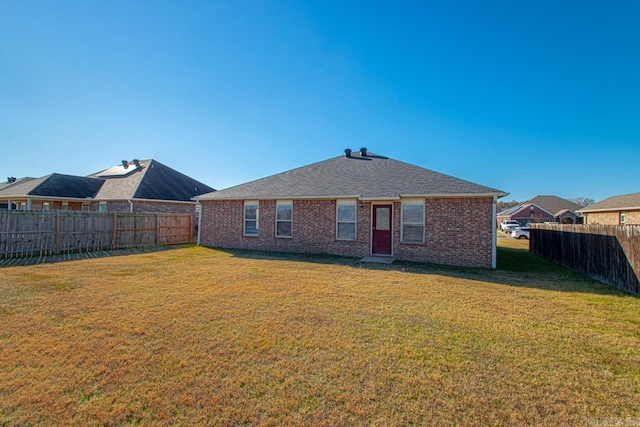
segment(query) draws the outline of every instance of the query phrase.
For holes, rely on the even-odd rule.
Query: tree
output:
[[[583,207],[586,207],[591,205],[595,203],[595,200],[591,198],[583,197],[577,197],[571,200],[571,201]]]

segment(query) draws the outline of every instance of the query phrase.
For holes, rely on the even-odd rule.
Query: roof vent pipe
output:
[[[136,167],[140,167],[140,161],[137,159],[133,159],[133,162]]]
[[[7,179],[7,183],[12,183],[16,182],[16,179],[18,178],[14,177],[8,177]]]
[[[360,149],[360,153],[362,157],[363,155],[363,157],[367,155],[367,148],[363,148],[365,147],[361,148]]]
[[[345,156],[345,157],[350,158],[351,156],[351,154],[352,150],[348,148],[344,150]]]
[[[129,165],[129,164],[127,160],[122,160],[122,164],[125,169],[127,169]]]

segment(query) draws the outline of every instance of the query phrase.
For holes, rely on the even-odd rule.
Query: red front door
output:
[[[392,205],[374,205],[373,207],[372,254],[383,255],[391,255],[391,242],[392,232],[391,228],[392,214]]]

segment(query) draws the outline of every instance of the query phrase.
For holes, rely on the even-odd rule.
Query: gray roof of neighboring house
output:
[[[576,213],[581,207],[580,205],[565,199],[552,195],[540,195],[511,208],[505,210],[498,213],[497,216],[510,216],[527,207],[533,204],[534,205],[546,211],[550,214],[556,216],[568,210]]]
[[[139,160],[139,167],[130,162],[127,167],[120,165],[112,167],[89,176],[94,178],[101,177],[105,181],[95,198],[102,200],[114,200],[137,199],[187,201],[198,195],[215,191],[214,189],[175,170],[170,168],[155,160]]]
[[[528,201],[529,204],[533,204],[551,213],[552,214],[556,215],[562,211],[568,210],[575,211],[579,210],[582,206],[578,204],[562,198],[552,195],[539,195]]]
[[[603,211],[615,211],[627,209],[640,209],[640,193],[630,193],[632,194],[619,195],[610,197],[602,201],[581,209],[580,211],[584,213]]]
[[[95,195],[102,184],[103,180],[54,173],[40,178],[23,178],[7,186],[0,190],[0,197],[35,197],[39,196],[44,197],[72,198],[81,199],[90,198]]]
[[[412,195],[419,196],[437,195],[450,196],[460,195],[505,196],[504,192],[413,165],[371,153],[363,157],[359,151],[354,151],[350,157],[343,156],[337,157],[222,190],[196,197],[196,200],[282,198],[357,197],[386,199]]]

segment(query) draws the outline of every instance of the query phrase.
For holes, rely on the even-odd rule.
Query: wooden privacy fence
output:
[[[162,245],[192,242],[192,216],[187,214],[98,213],[71,211],[0,211],[0,258],[28,256],[76,251],[89,251],[152,245]]]
[[[530,252],[553,262],[587,275],[614,286],[624,291],[640,295],[640,226],[574,225],[532,224],[530,235]]]

